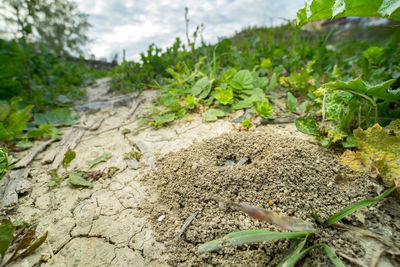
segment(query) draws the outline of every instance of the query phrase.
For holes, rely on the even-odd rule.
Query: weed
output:
[[[270,240],[289,239],[296,239],[289,250],[288,255],[279,266],[293,266],[309,251],[315,249],[323,249],[332,262],[336,266],[344,266],[331,248],[324,244],[313,245],[303,250],[308,237],[318,234],[318,230],[308,222],[292,217],[280,215],[274,212],[242,204],[238,204],[216,198],[217,201],[221,201],[231,207],[246,213],[253,218],[275,224],[290,232],[273,232],[265,230],[248,230],[231,233],[221,238],[202,244],[199,248],[201,252],[205,252],[217,250],[223,247],[230,246],[237,246],[241,245],[261,242]],[[376,197],[355,203],[345,208],[327,219],[326,221],[322,222],[317,215],[313,207],[311,207],[313,217],[320,226],[327,227],[332,226],[341,219],[357,210],[361,209],[372,204],[376,203],[386,197],[394,191],[397,187],[393,187]]]

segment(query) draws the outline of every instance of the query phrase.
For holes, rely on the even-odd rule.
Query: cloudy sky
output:
[[[304,6],[304,0],[183,0],[160,0],[156,1],[140,0],[77,0],[80,10],[89,15],[89,20],[92,25],[89,35],[93,41],[89,47],[87,52],[95,54],[97,58],[107,58],[109,61],[113,54],[117,52],[121,55],[124,48],[128,59],[138,59],[138,55],[145,50],[151,43],[155,43],[158,47],[164,48],[172,44],[177,36],[186,42],[184,12],[185,7],[189,7],[189,28],[192,33],[196,26],[202,23],[206,26],[203,33],[205,42],[216,42],[217,38],[223,36],[229,36],[246,26],[279,24],[283,22],[282,18],[293,19],[298,9]]]

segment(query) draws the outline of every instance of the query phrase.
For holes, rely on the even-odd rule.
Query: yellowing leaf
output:
[[[342,163],[357,171],[363,171],[370,170],[377,173],[386,181],[390,184],[395,184],[398,188],[400,185],[400,135],[398,134],[400,130],[400,120],[395,120],[388,126],[384,128],[376,124],[366,130],[358,129],[354,131],[354,136],[358,142],[358,146],[359,151],[355,152],[347,151],[341,156]]]

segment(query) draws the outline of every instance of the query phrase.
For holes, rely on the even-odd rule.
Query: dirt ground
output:
[[[132,104],[138,99],[135,95],[113,96],[109,94],[107,79],[103,79],[87,89],[88,101],[77,106],[81,116],[81,125],[62,128],[64,135],[80,130],[104,118],[99,128],[93,131],[86,130],[74,150],[77,155],[68,170],[88,170],[88,161],[107,152],[112,154],[112,158],[94,167],[98,171],[115,165],[120,170],[111,178],[102,178],[94,183],[93,188],[71,188],[65,180],[55,188],[48,188],[50,166],[41,162],[46,155],[57,149],[58,143],[54,143],[38,154],[28,167],[31,191],[19,196],[18,205],[11,209],[2,208],[3,214],[17,220],[38,223],[38,233],[49,232],[47,242],[32,255],[14,264],[14,266],[140,266],[193,265],[234,265],[275,266],[282,258],[291,242],[278,241],[234,248],[225,248],[217,252],[199,254],[198,245],[233,231],[252,229],[281,230],[273,225],[253,220],[246,215],[222,206],[213,200],[215,196],[260,207],[313,222],[308,207],[311,203],[322,217],[326,218],[352,202],[375,196],[383,190],[382,186],[367,174],[359,175],[351,172],[337,161],[338,154],[318,145],[313,138],[299,133],[293,124],[260,125],[247,132],[237,132],[230,121],[243,113],[239,112],[214,123],[204,123],[199,114],[194,114],[191,122],[180,121],[159,129],[148,128],[135,135],[132,132],[156,95],[156,91],[145,91],[138,97],[143,100],[132,116],[128,116]],[[343,261],[349,265],[374,266],[396,266],[400,263],[398,244],[400,240],[400,207],[397,200],[390,197],[347,218],[342,222],[355,228],[347,231],[334,228],[320,229],[320,235],[309,240],[309,244],[325,243],[333,247]],[[300,266],[330,266],[327,257],[320,251],[313,251],[301,261]],[[131,152],[134,147],[139,148],[143,154],[138,166],[133,166],[124,159],[124,154]],[[178,241],[173,240],[189,216],[197,210],[197,215]],[[380,237],[368,237],[357,229],[370,230]],[[1,188],[5,188],[9,180],[6,176],[0,183]],[[17,160],[29,152],[25,151],[14,154]],[[49,261],[42,261],[43,255],[50,255]],[[63,167],[57,171],[63,173]]]

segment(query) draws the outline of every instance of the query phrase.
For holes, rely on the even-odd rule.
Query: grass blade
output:
[[[339,212],[328,218],[322,225],[326,227],[331,225],[335,223],[341,219],[357,210],[361,209],[365,207],[375,203],[381,200],[393,192],[396,188],[397,187],[392,187],[380,195],[374,198],[372,198],[355,203],[345,208]]]
[[[221,238],[205,243],[200,246],[200,252],[205,252],[210,251],[217,250],[225,246],[239,246],[239,245],[255,243],[271,240],[284,239],[291,239],[295,238],[304,237],[310,234],[309,232],[275,232],[264,230],[246,230],[244,231],[234,232],[227,235]]]
[[[300,239],[297,239],[291,246],[288,251],[286,256],[284,257],[284,261],[280,262],[277,267],[287,267],[292,266],[288,261],[292,256],[297,254],[301,252],[301,251],[304,247],[307,239],[307,235],[301,242]]]
[[[326,245],[322,244],[317,244],[319,245],[314,245],[294,255],[285,261],[282,266],[287,267],[293,267],[301,258],[305,256],[306,253],[314,249],[318,249],[320,248],[324,249],[324,250],[329,258],[336,267],[343,267],[345,266],[331,249]]]

